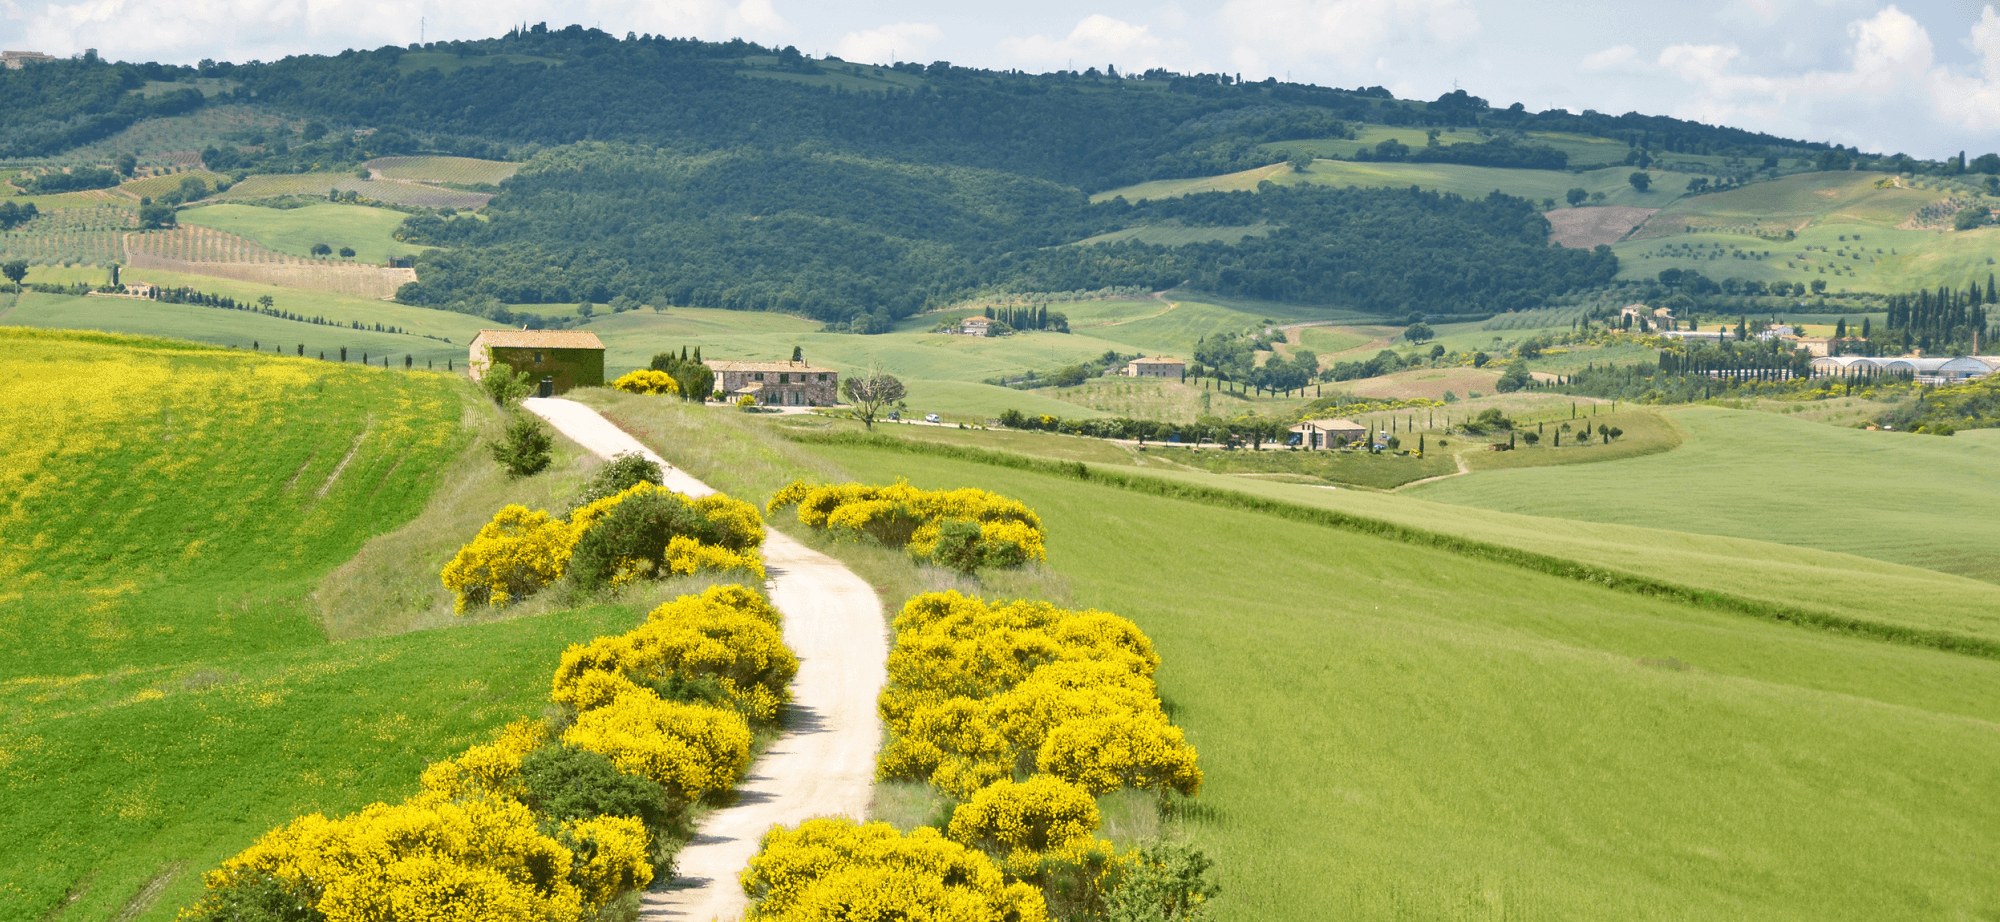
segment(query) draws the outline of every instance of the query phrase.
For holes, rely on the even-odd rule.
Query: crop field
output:
[[[1211,389],[1200,381],[1181,382],[1167,379],[1107,377],[1090,380],[1076,387],[1054,388],[1041,391],[1062,401],[1112,416],[1184,422],[1211,415],[1229,418],[1246,414],[1286,413],[1309,402],[1311,398],[1258,397]]]
[[[1395,163],[1318,160],[1304,173],[1296,173],[1284,162],[1217,177],[1174,180],[1159,180],[1095,194],[1092,201],[1107,201],[1120,195],[1131,201],[1212,191],[1249,191],[1265,180],[1281,185],[1312,184],[1374,188],[1407,188],[1411,186],[1479,198],[1494,190],[1539,201],[1546,198],[1561,202],[1570,187],[1605,194],[1601,204],[1660,208],[1678,197],[1692,175],[1652,170],[1653,190],[1640,194],[1628,184],[1631,167],[1613,167],[1577,173],[1539,170],[1523,170],[1449,164]]]
[[[312,260],[270,250],[246,238],[196,224],[169,230],[128,233],[125,237],[127,255],[131,268],[210,276],[376,298],[391,297],[401,285],[415,280],[415,270],[385,268],[325,258]]]
[[[1382,376],[1327,384],[1325,388],[1331,392],[1342,392],[1364,397],[1391,399],[1420,398],[1442,401],[1448,392],[1461,400],[1475,393],[1492,394],[1501,370],[1493,367],[1477,368],[1456,365],[1456,367],[1407,369]]]
[[[227,180],[228,176],[203,169],[193,169],[175,173],[167,173],[130,180],[120,185],[118,190],[136,199],[140,197],[160,197],[177,190],[184,179],[192,177],[201,179],[213,190],[218,180]]]
[[[1262,146],[1278,160],[1298,151],[1307,152],[1321,158],[1353,159],[1357,151],[1364,148],[1371,150],[1384,141],[1394,139],[1411,148],[1423,148],[1428,142],[1427,129],[1358,124],[1354,139],[1315,139],[1275,142]],[[1568,154],[1572,167],[1591,167],[1622,164],[1629,151],[1624,143],[1610,139],[1555,132],[1530,132],[1528,143],[1553,147]],[[1474,130],[1443,129],[1436,140],[1443,146],[1486,141]]]
[[[1901,292],[1943,284],[1960,286],[1994,272],[2000,252],[2000,228],[1982,228],[1961,232],[1903,229],[1857,224],[1815,224],[1796,234],[1796,240],[1776,240],[1723,232],[1703,232],[1630,240],[1613,246],[1621,261],[1619,278],[1648,279],[1669,268],[1692,269],[1712,279],[1736,278],[1759,281],[1797,283],[1825,282],[1829,292]]]
[[[1298,329],[1293,336],[1300,345],[1325,359],[1336,354],[1362,349],[1374,343],[1380,342],[1386,345],[1384,337],[1365,331],[1346,327],[1317,326]]]
[[[1885,174],[1870,172],[1820,172],[1795,175],[1717,193],[1687,197],[1666,208],[1655,221],[1664,225],[1677,224],[1697,229],[1727,230],[1746,235],[1781,234],[1786,230],[1799,231],[1816,224],[1873,225],[1892,228],[1906,223],[1919,209],[1948,197],[1941,191],[1914,188]]]
[[[14,195],[6,198],[20,206],[35,205],[38,210],[46,212],[59,210],[96,208],[112,205],[131,207],[136,206],[136,200],[126,197],[111,189],[98,189],[43,195]]]
[[[33,265],[67,265],[82,264],[105,266],[125,259],[124,234],[138,225],[136,210],[130,207],[102,204],[97,206],[46,212],[10,231],[0,233],[0,259],[24,259]]]
[[[304,120],[292,120],[255,106],[237,103],[211,104],[186,114],[162,118],[145,119],[107,138],[69,151],[52,161],[67,164],[108,164],[121,154],[133,152],[142,168],[155,169],[190,168],[200,165],[199,152],[206,147],[227,144],[224,134],[281,127],[298,128]]]
[[[393,234],[406,216],[401,212],[363,206],[327,204],[291,209],[276,209],[237,204],[217,204],[183,210],[178,215],[180,224],[201,226],[246,238],[270,250],[308,259],[315,244],[326,244],[337,252],[341,247],[353,247],[357,255],[343,261],[381,265],[392,255],[414,255],[424,248],[394,240]]]
[[[1561,470],[1520,470],[1458,478],[1420,488],[1427,499],[1494,509],[1748,538],[1854,554],[1988,581],[2000,581],[2000,502],[1989,487],[1992,445],[1984,438],[1938,438],[1840,428],[1766,414],[1694,406],[1669,414],[1688,436],[1675,453]]]
[[[221,347],[272,353],[274,347],[293,357],[302,345],[306,359],[316,359],[323,353],[336,362],[342,348],[349,349],[349,362],[379,364],[386,357],[399,372],[407,354],[418,369],[462,370],[469,355],[463,338],[456,345],[416,336],[361,330],[335,324],[319,325],[242,311],[137,299],[65,296],[30,292],[22,293],[11,309],[0,314],[0,323],[48,329],[86,329],[107,332],[186,339]],[[291,289],[276,289],[279,308],[304,313],[313,310]],[[224,293],[208,279],[193,278],[197,288],[214,293]],[[350,319],[345,313],[328,313],[328,320],[339,322]],[[128,273],[128,278],[152,273]]]
[[[392,180],[469,185],[501,183],[514,174],[521,165],[517,163],[448,156],[379,157],[364,164],[379,178]]]
[[[1213,907],[1219,919],[1409,918],[1872,920],[1982,911],[1987,869],[2000,853],[2000,812],[1986,795],[2000,782],[2000,742],[1985,727],[2000,714],[2000,662],[1842,635],[1653,598],[1530,569],[1282,518],[1017,470],[862,447],[775,444],[757,439],[752,418],[655,404],[661,416],[639,426],[669,458],[723,488],[748,494],[802,473],[941,488],[975,484],[1028,502],[1049,528],[1050,587],[1068,601],[1133,617],[1161,650],[1160,689],[1203,757],[1203,795],[1178,823],[1215,860],[1225,893]],[[2000,588],[1905,567],[1754,542],[1460,509],[1414,499],[1188,472],[1155,476],[1386,517],[1523,546],[1618,558],[1720,589],[1786,593],[1896,619],[1917,618],[1999,636]],[[1889,584],[1939,601],[1926,612],[1876,596]]]
[[[465,192],[412,182],[363,179],[347,174],[309,173],[305,174],[259,174],[250,176],[214,199],[218,201],[242,201],[293,196],[324,196],[335,190],[357,192],[363,200],[435,208],[475,209],[483,206],[493,197],[489,194]]]

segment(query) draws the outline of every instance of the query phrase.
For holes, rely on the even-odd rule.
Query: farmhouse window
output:
[[[779,384],[789,384],[789,374],[785,373],[779,373]]]
[[[538,351],[533,353],[533,361],[535,364],[539,364],[543,361],[541,352]]]
[[[755,374],[755,380],[762,382],[765,380],[765,374],[760,372]]]

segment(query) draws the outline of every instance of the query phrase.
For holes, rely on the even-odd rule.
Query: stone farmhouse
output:
[[[1345,444],[1359,442],[1367,437],[1369,428],[1352,421],[1342,418],[1307,420],[1291,427],[1289,431],[1298,437],[1297,444],[1301,447],[1310,450],[1335,448]]]
[[[964,335],[983,336],[992,336],[993,319],[982,316],[973,316],[965,319],[960,323],[959,332]]]
[[[770,362],[709,360],[704,363],[716,374],[716,387],[731,400],[750,395],[759,405],[823,407],[838,405],[838,373],[832,369],[801,362],[780,361]]]
[[[473,381],[481,380],[491,362],[499,362],[528,374],[538,396],[554,396],[578,387],[595,387],[604,385],[605,347],[593,332],[579,330],[482,330],[470,343],[468,368]]]
[[[1124,375],[1131,377],[1181,378],[1185,372],[1186,364],[1181,360],[1164,357],[1141,357],[1128,363]]]

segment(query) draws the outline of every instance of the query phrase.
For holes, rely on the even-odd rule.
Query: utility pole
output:
[[[427,25],[427,19],[424,17],[420,17],[420,45],[424,43]]]

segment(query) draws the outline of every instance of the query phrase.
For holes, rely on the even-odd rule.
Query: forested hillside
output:
[[[1379,313],[1487,313],[1527,306],[1538,298],[1604,283],[1617,271],[1611,254],[1547,247],[1547,222],[1524,200],[1496,195],[1480,201],[1408,191],[1301,187],[1093,205],[1076,189],[990,170],[894,163],[806,147],[686,156],[628,146],[582,145],[545,153],[524,168],[489,207],[489,218],[416,216],[405,224],[405,239],[442,246],[419,258],[420,279],[398,294],[405,301],[485,314],[505,303],[606,302],[621,296],[644,302],[801,313],[864,333],[886,329],[890,321],[977,289],[1048,291],[1122,286],[1171,287],[1184,281],[1217,292],[1292,301],[1340,303]],[[1108,230],[1164,221],[1201,226],[1272,224],[1279,230],[1235,244],[1058,246]]]

